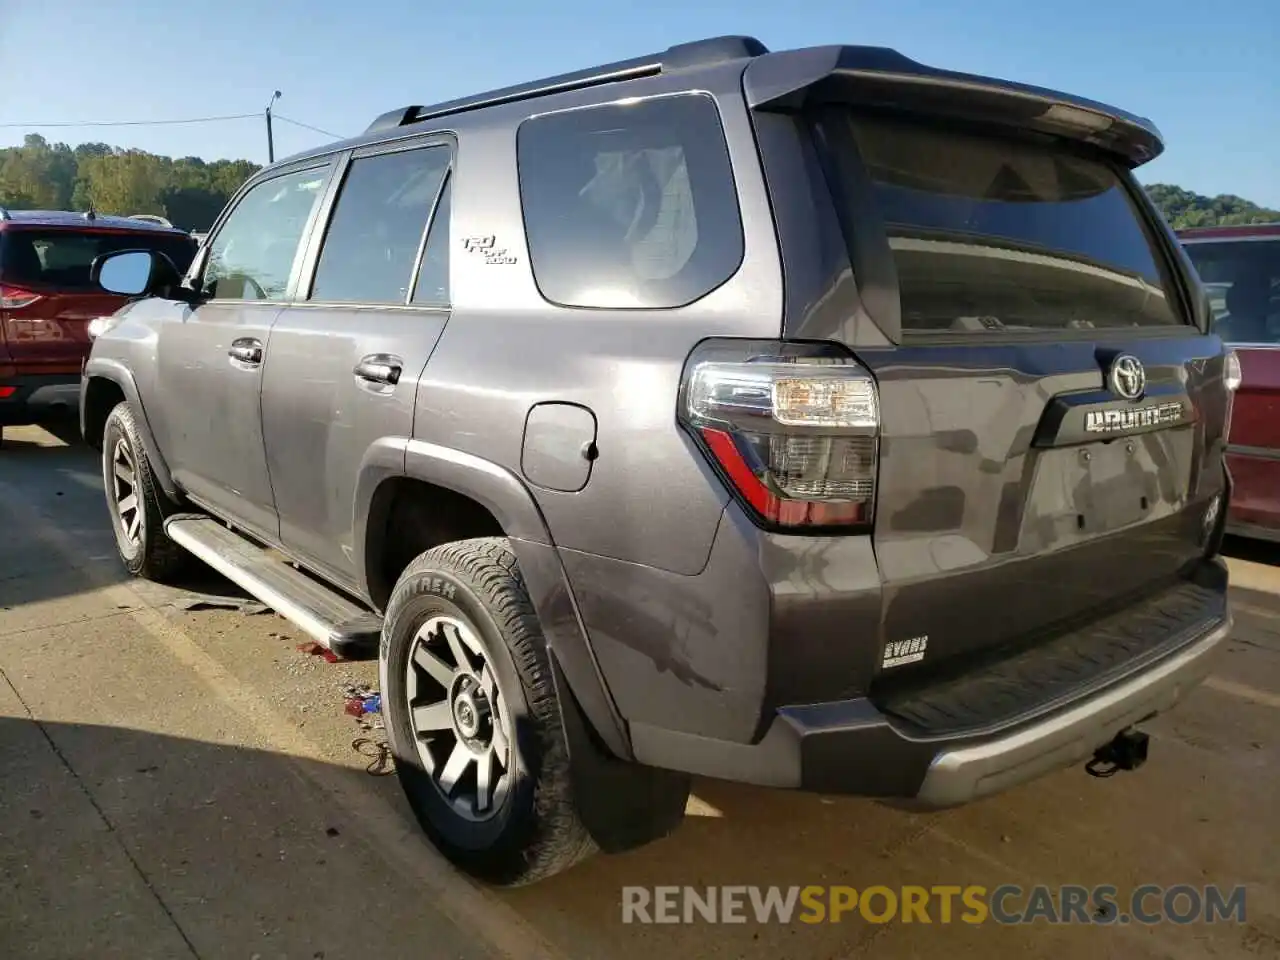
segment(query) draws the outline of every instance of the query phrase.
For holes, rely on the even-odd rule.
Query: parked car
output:
[[[1228,462],[1233,482],[1233,494],[1227,520],[1228,533],[1280,542],[1280,223],[1242,226],[1187,228],[1178,234],[1209,292],[1215,330],[1238,353],[1242,384],[1236,395],[1230,427]]]
[[[455,863],[495,884],[525,883],[563,869],[594,850],[620,851],[670,832],[683,816],[692,774],[940,807],[966,802],[1081,760],[1099,775],[1140,765],[1148,742],[1136,725],[1172,704],[1207,672],[1231,624],[1219,544],[1228,492],[1223,449],[1231,383],[1193,268],[1129,171],[1163,150],[1149,121],[1075,96],[931,68],[881,48],[832,47],[773,53],[751,38],[720,38],[445,104],[399,108],[376,119],[363,135],[282,161],[256,174],[229,203],[185,277],[160,255],[110,254],[98,266],[104,287],[138,297],[95,342],[82,389],[83,435],[102,451],[107,503],[121,557],[133,574],[164,579],[194,553],[342,655],[378,657],[389,741],[406,796],[426,832]]]
[[[95,318],[112,313],[126,302],[125,297],[103,291],[90,277],[92,261],[101,254],[119,250],[161,251],[181,270],[190,264],[196,245],[181,232],[130,219],[66,212],[0,210],[0,437],[5,426],[41,422],[60,413],[74,417],[77,410],[82,366],[89,353],[89,325]]]

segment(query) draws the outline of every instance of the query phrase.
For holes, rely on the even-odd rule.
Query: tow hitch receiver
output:
[[[1120,732],[1113,740],[1098,749],[1084,769],[1092,776],[1102,778],[1109,777],[1120,770],[1134,770],[1145,764],[1148,754],[1149,734],[1131,728]]]

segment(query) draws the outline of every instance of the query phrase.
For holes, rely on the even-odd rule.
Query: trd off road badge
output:
[[[492,235],[474,236],[463,238],[462,243],[464,251],[470,254],[481,257],[486,265],[508,265],[517,263],[517,258],[509,253],[507,249],[497,245],[496,236]]]
[[[920,661],[924,658],[928,641],[927,634],[907,640],[891,641],[885,646],[882,664],[882,669],[899,666]]]

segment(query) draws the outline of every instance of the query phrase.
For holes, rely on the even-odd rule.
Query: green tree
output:
[[[159,213],[187,230],[206,230],[241,184],[260,168],[245,160],[209,160],[188,156],[176,160],[142,151],[116,148],[104,143],[87,143],[72,147],[62,143],[50,144],[43,136],[28,134],[21,147],[0,149],[0,205],[11,208],[88,210],[91,205],[97,212],[114,214]]]
[[[1219,225],[1237,225],[1280,221],[1280,211],[1265,208],[1234,195],[1204,196],[1174,185],[1164,184],[1153,184],[1145,188],[1147,193],[1174,229],[1180,228]]]

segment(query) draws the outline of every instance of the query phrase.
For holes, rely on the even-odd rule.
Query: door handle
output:
[[[228,355],[234,359],[246,364],[256,365],[262,363],[263,349],[261,341],[254,338],[241,338],[232,342]]]
[[[376,354],[364,357],[358,362],[353,371],[356,377],[367,382],[391,385],[397,384],[402,372],[402,362],[399,358],[387,355]]]

